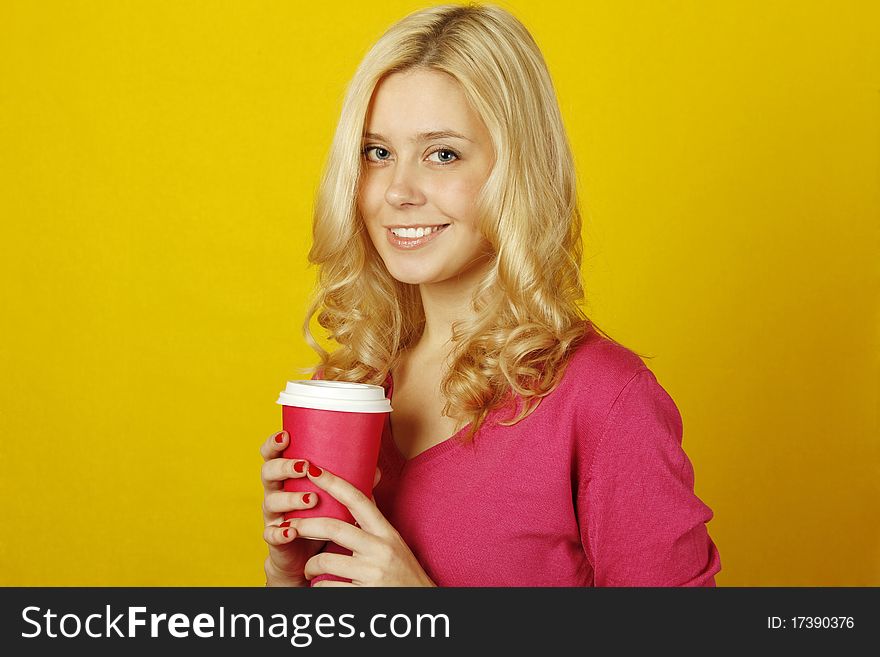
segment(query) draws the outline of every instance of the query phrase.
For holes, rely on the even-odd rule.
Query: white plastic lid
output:
[[[389,412],[393,410],[382,386],[349,382],[321,380],[299,380],[287,382],[285,390],[281,392],[276,404],[324,410],[347,412],[376,413]]]

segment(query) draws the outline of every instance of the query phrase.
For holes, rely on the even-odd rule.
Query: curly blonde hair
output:
[[[477,200],[479,230],[493,248],[491,264],[471,299],[472,316],[453,324],[451,355],[440,388],[445,401],[443,415],[471,423],[467,439],[471,441],[491,410],[520,399],[524,404],[501,424],[508,427],[528,416],[561,381],[570,354],[592,330],[608,337],[578,307],[584,296],[581,279],[581,214],[577,199],[575,167],[552,81],[540,50],[527,29],[511,14],[497,6],[472,4],[435,6],[409,15],[390,27],[365,55],[347,89],[334,138],[316,196],[309,262],[318,266],[317,281],[303,327],[306,342],[320,355],[321,378],[381,385],[399,361],[401,352],[419,340],[426,321],[417,285],[401,283],[389,274],[366,230],[356,202],[363,161],[361,146],[368,107],[376,85],[389,74],[420,68],[446,72],[459,82],[465,95],[485,123],[492,139],[496,162]],[[313,338],[309,323],[319,309],[318,322],[341,347],[328,354]]]

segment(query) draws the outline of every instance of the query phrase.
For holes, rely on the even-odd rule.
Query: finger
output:
[[[310,464],[307,470],[309,479],[348,508],[358,525],[371,534],[378,536],[387,536],[393,532],[393,528],[370,499],[349,482],[335,475],[329,471]]]
[[[373,491],[381,479],[381,471],[377,466],[376,471],[374,478],[373,487]],[[374,494],[372,490],[370,497],[371,502],[375,503]],[[357,527],[360,524],[355,523]]]
[[[277,525],[267,525],[264,529],[263,540],[270,545],[275,546],[280,546],[292,542],[298,535],[295,528],[290,526],[290,521],[284,521]]]
[[[304,576],[310,580],[322,574],[328,574],[349,579],[353,581],[359,581],[360,568],[353,556],[339,554],[328,552],[321,552],[310,558],[306,563],[304,567]]]
[[[276,458],[264,462],[261,468],[261,481],[264,488],[268,490],[281,490],[283,486],[283,481],[289,478],[303,478],[305,475],[308,464],[305,460],[294,459]]]
[[[264,500],[264,506],[266,513],[279,515],[289,511],[305,509],[314,507],[318,500],[318,494],[313,492],[298,492],[274,491],[266,494]],[[273,524],[273,520],[269,520],[266,524]]]
[[[333,580],[322,580],[312,585],[313,589],[315,587],[356,587],[357,585],[353,583]]]
[[[263,519],[265,525],[276,524],[282,520],[283,520],[283,514],[269,511],[266,506],[266,502],[264,497],[262,504]]]
[[[348,523],[334,518],[320,517],[313,518],[291,518],[291,526],[295,527],[299,536],[319,540],[329,540],[344,548],[348,549],[354,553],[364,554],[374,550],[377,546],[379,539]]]
[[[273,434],[266,439],[260,448],[260,452],[263,459],[267,460],[278,457],[288,445],[288,435],[284,430]]]

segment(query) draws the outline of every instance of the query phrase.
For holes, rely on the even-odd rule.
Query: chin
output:
[[[386,268],[392,277],[399,282],[414,285],[437,282],[439,278],[442,278],[434,268],[420,267],[410,267],[400,266],[399,262],[396,262],[392,255],[392,259],[385,260]]]
[[[402,266],[399,255],[395,253],[383,253],[380,251],[379,253],[382,260],[388,273],[396,280],[403,283],[416,284],[422,283],[433,277],[432,272],[427,271],[424,266],[419,267],[417,263],[409,263],[417,266]]]
[[[427,283],[434,282],[433,277],[415,274],[402,274],[389,270],[389,271],[394,279],[402,283],[414,285],[426,284]]]

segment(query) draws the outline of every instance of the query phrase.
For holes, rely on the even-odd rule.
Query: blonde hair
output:
[[[337,127],[316,196],[310,262],[318,266],[317,282],[303,326],[306,342],[320,355],[322,379],[381,384],[399,361],[401,351],[418,341],[425,322],[418,286],[397,281],[389,274],[371,241],[357,207],[365,118],[375,86],[389,74],[420,68],[446,72],[459,82],[465,95],[489,129],[496,161],[477,201],[479,230],[493,247],[491,266],[476,288],[471,303],[472,315],[452,325],[453,350],[441,386],[446,416],[470,421],[470,440],[493,409],[514,401],[513,392],[525,402],[516,417],[500,423],[507,427],[527,417],[561,381],[569,355],[592,330],[609,337],[585,316],[578,304],[584,296],[581,280],[581,215],[577,199],[575,166],[550,76],[538,46],[526,28],[513,15],[495,5],[439,5],[410,14],[390,27],[366,54],[348,86]],[[318,322],[341,347],[328,354],[311,335],[310,320],[319,309]]]

